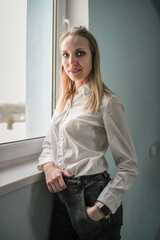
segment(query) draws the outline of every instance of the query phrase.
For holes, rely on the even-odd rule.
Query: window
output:
[[[1,30],[0,47],[0,62],[1,66],[0,73],[0,196],[27,185],[40,180],[42,176],[37,169],[37,160],[40,153],[43,139],[47,132],[50,122],[51,116],[57,100],[56,90],[58,86],[59,78],[59,68],[58,43],[60,34],[66,29],[66,25],[62,21],[66,15],[66,0],[0,0],[0,26]]]
[[[48,130],[52,114],[56,104],[57,98],[56,92],[59,87],[59,68],[60,64],[58,52],[59,52],[58,45],[60,34],[65,31],[67,26],[62,20],[66,15],[66,0],[0,0],[0,26],[3,31],[3,35],[0,39],[0,52],[1,50],[0,61],[1,66],[0,73],[0,172],[5,174],[5,169],[16,168],[25,162],[29,164],[34,161],[36,170],[37,159],[41,151],[42,142]],[[0,178],[0,190],[2,187],[1,182]],[[4,185],[9,184],[4,181]],[[9,120],[7,116],[11,116]]]
[[[0,46],[0,63],[1,67],[0,74],[0,145],[19,141],[38,138],[46,135],[53,111],[56,104],[57,96],[56,91],[59,86],[59,69],[60,59],[58,47],[59,38],[62,32],[67,29],[66,18],[69,18],[71,26],[78,25],[86,25],[88,28],[88,1],[82,0],[80,3],[73,0],[0,0],[0,27],[1,31]],[[80,8],[84,8],[83,14],[78,12]]]
[[[0,27],[1,31],[0,46],[0,117],[0,196],[24,186],[40,180],[42,175],[38,171],[36,167],[38,157],[41,151],[42,142],[47,132],[53,110],[56,105],[58,95],[57,90],[59,87],[59,80],[60,58],[58,46],[60,36],[69,26],[82,25],[88,26],[88,0],[77,1],[73,0],[0,0]],[[78,10],[83,9],[83,13]]]
[[[52,32],[53,26],[53,0],[0,0],[0,27],[1,31],[0,48],[0,63],[1,67],[0,74],[0,144],[4,143],[33,138],[44,136],[46,134],[49,124],[52,112],[52,59],[52,40],[53,36]]]

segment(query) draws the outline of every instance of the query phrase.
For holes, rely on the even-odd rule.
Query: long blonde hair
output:
[[[97,112],[104,92],[108,93],[108,95],[111,91],[106,87],[102,81],[100,69],[100,57],[98,45],[96,40],[92,34],[84,27],[80,26],[81,27],[74,27],[70,29],[67,33],[61,36],[60,41],[60,46],[63,41],[67,36],[72,35],[79,35],[87,39],[89,43],[90,50],[92,55],[92,69],[88,79],[91,83],[91,93],[86,104],[84,108],[84,111],[95,112]],[[62,112],[68,99],[71,98],[75,91],[75,82],[71,80],[64,70],[63,66],[61,66],[61,92],[57,109],[58,109],[59,112]]]

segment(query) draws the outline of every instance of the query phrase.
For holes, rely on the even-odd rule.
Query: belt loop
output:
[[[78,185],[81,189],[82,187],[82,177],[80,175],[77,180],[78,180]]]
[[[107,178],[109,174],[108,175],[107,171],[104,171],[102,174],[104,178]]]

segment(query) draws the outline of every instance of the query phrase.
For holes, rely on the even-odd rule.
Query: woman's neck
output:
[[[78,89],[84,85],[85,85],[90,81],[86,80],[81,80],[83,81],[75,81],[75,93],[78,94]]]

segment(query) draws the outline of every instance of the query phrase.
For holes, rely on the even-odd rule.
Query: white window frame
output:
[[[34,182],[39,181],[42,177],[42,173],[38,171],[36,167],[38,162],[38,157],[42,150],[42,144],[44,137],[40,137],[38,138],[25,140],[9,143],[5,143],[0,145],[0,196],[5,194],[9,192],[25,186]],[[52,17],[53,24],[53,30],[52,37],[53,35],[52,54],[52,109],[54,109],[56,105],[57,99],[57,90],[59,86],[59,74],[60,60],[58,46],[59,38],[60,34],[65,30],[66,26],[63,21],[66,17],[66,0],[52,0],[53,12],[53,19]],[[33,169],[34,167],[34,171],[30,171],[29,169]],[[22,172],[24,174],[18,174]]]

